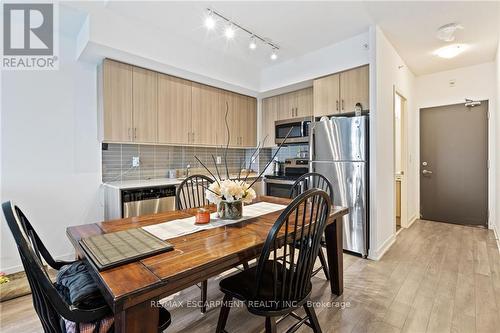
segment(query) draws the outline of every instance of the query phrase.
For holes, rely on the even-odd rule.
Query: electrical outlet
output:
[[[221,156],[216,156],[216,164],[221,164],[222,162]]]
[[[138,156],[134,156],[133,158],[132,156],[132,167],[139,167],[140,165],[140,158]]]

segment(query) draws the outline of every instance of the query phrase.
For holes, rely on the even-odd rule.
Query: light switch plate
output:
[[[133,158],[132,156],[132,167],[139,167],[140,165],[140,158],[138,156],[134,156]]]
[[[216,156],[216,164],[221,164],[222,163],[221,156]]]

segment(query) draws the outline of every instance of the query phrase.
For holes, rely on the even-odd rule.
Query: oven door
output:
[[[286,198],[289,198],[291,193],[292,186],[294,182],[292,181],[272,179],[265,179],[266,187],[266,195],[271,196]]]
[[[288,133],[290,133],[286,141],[288,143],[308,143],[309,139],[309,124],[311,123],[312,117],[306,117],[302,118],[292,119],[287,120],[275,121],[275,144],[281,144],[284,140]]]

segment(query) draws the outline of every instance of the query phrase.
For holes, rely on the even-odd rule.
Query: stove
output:
[[[266,195],[281,197],[290,197],[292,186],[298,178],[309,171],[309,160],[305,159],[297,158],[291,159],[286,159],[284,163],[284,174],[280,175],[273,174],[269,175],[266,175],[264,180],[266,184]]]

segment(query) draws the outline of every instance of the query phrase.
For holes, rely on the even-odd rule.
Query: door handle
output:
[[[434,172],[427,170],[424,169],[422,172],[424,175],[431,174]]]

